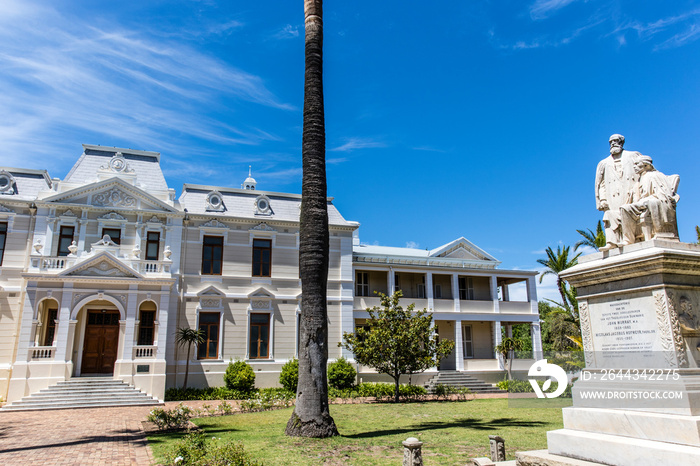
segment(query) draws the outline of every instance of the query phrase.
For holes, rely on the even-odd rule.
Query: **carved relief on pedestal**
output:
[[[593,343],[591,326],[588,302],[586,301],[579,301],[579,314],[581,329],[582,341],[584,349],[584,356],[587,367],[592,367],[594,364]]]
[[[664,351],[666,360],[670,367],[688,367],[688,363],[684,346],[679,319],[673,301],[673,295],[671,291],[665,291],[661,290],[654,293],[658,326],[661,339],[662,349]]]

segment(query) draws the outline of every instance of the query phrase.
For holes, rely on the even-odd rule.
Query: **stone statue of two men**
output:
[[[645,156],[638,152],[623,150],[625,138],[621,135],[615,134],[610,137],[610,155],[598,164],[595,183],[596,208],[604,212],[603,222],[605,227],[606,245],[599,250],[604,251],[642,241],[659,238],[679,240],[676,218],[676,204],[679,198],[676,192],[679,181],[679,175],[668,176],[654,169],[651,157]]]

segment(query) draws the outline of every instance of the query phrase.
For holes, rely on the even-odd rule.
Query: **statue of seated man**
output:
[[[676,204],[679,198],[676,192],[679,179],[678,175],[668,176],[656,170],[653,166],[651,157],[641,155],[635,162],[635,172],[639,175],[639,180],[630,192],[628,198],[628,203],[620,206],[621,227],[623,239],[621,246],[636,243],[640,230],[643,240],[659,238],[678,240],[678,233],[676,217]]]

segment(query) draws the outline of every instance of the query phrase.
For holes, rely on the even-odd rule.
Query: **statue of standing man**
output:
[[[605,227],[606,245],[600,248],[601,251],[606,251],[623,245],[623,238],[621,228],[621,217],[620,208],[628,202],[628,194],[632,191],[640,176],[635,170],[635,163],[641,156],[640,152],[635,152],[623,150],[625,138],[619,134],[614,134],[609,138],[610,150],[610,156],[601,161],[597,167],[595,183],[596,208],[604,213],[603,222]]]

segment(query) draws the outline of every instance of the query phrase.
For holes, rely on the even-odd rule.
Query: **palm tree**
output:
[[[302,287],[300,324],[299,369],[296,404],[285,431],[286,435],[320,438],[338,435],[337,428],[329,412],[327,376],[328,341],[327,308],[327,283],[329,256],[329,242],[325,156],[325,134],[322,68],[323,25],[322,20],[322,0],[305,0],[305,71],[302,152],[303,171],[300,222],[299,268]]]
[[[549,246],[545,251],[547,255],[547,259],[538,259],[537,262],[547,268],[540,276],[539,282],[542,283],[544,276],[551,274],[557,276],[557,286],[561,296],[564,307],[573,314],[572,307],[575,303],[570,301],[567,296],[571,294],[571,291],[567,290],[564,281],[560,276],[561,272],[577,264],[577,260],[581,253],[576,254],[573,258],[569,259],[570,246],[566,246],[562,247],[558,245],[556,253]]]
[[[187,345],[186,371],[183,386],[183,390],[187,388],[188,377],[191,348],[193,344],[198,345],[204,342],[204,332],[201,330],[197,330],[190,328],[178,328],[176,335],[176,343],[180,346]]]
[[[584,239],[576,243],[574,247],[574,252],[581,246],[588,246],[594,248],[597,252],[599,248],[605,246],[606,242],[605,232],[600,219],[597,224],[595,233],[589,229],[586,231],[580,230],[576,230]]]
[[[512,379],[511,373],[512,367],[512,362],[514,358],[514,352],[523,350],[524,345],[523,341],[515,338],[509,337],[503,338],[501,343],[494,348],[496,352],[500,354],[503,358],[508,360],[507,371],[508,380]]]

